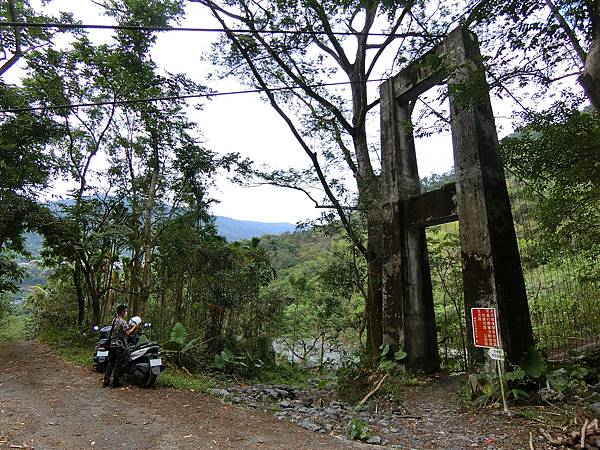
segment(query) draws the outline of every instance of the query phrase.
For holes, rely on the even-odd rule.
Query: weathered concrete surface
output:
[[[470,363],[477,365],[485,361],[484,351],[473,347],[470,308],[478,306],[497,307],[502,343],[510,362],[517,363],[533,343],[532,331],[522,271],[502,163],[498,151],[498,142],[485,74],[475,35],[463,29],[456,29],[440,44],[418,61],[381,85],[381,110],[384,256],[383,297],[384,338],[391,343],[401,343],[403,333],[410,369],[429,370],[436,362],[422,352],[437,352],[432,296],[424,227],[459,218],[462,259]],[[411,123],[412,102],[427,90],[447,79],[449,88],[452,132],[456,177],[456,191],[442,190],[421,196]]]
[[[412,227],[427,227],[450,222],[458,220],[458,213],[456,197],[456,188],[455,184],[449,184],[441,188],[412,197],[408,200],[406,212],[408,225]]]
[[[458,70],[453,71],[449,78],[450,101],[461,245],[467,329],[471,363],[481,363],[485,361],[484,351],[473,346],[470,307],[497,307],[502,344],[510,362],[517,363],[533,344],[533,336],[522,270],[502,162],[498,150],[498,142],[492,109],[478,45],[475,34],[459,29],[451,34],[446,42],[451,59]]]
[[[420,184],[412,129],[410,125],[412,106],[394,100],[391,81],[381,87],[382,153],[382,176],[384,187],[384,225],[383,229],[384,243],[384,282],[383,286],[384,324],[384,337],[394,344],[404,341],[404,349],[408,355],[406,361],[407,367],[414,372],[430,373],[439,369],[439,359],[431,281],[424,228],[410,228],[407,221],[406,206],[410,198],[420,193]]]

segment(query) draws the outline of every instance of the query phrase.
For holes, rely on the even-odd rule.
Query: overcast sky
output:
[[[258,94],[240,95],[217,97],[209,101],[203,101],[204,110],[192,113],[203,133],[206,147],[220,154],[238,152],[259,164],[268,164],[271,168],[308,167],[309,160],[291,134],[284,122]],[[213,196],[220,202],[211,209],[214,214],[238,219],[277,222],[296,222],[317,217],[321,213],[305,195],[297,191],[265,186],[253,188],[234,186],[224,178],[219,178]],[[152,55],[160,66],[172,73],[184,73],[197,82],[206,83],[206,76],[216,70],[209,63],[201,61],[201,54],[210,49],[210,44],[218,35],[210,33],[186,32],[166,32],[161,34]],[[450,135],[446,133],[431,138],[416,140],[420,176],[446,172],[452,168],[453,162]],[[85,23],[111,23],[109,18],[100,15],[98,7],[88,0],[55,0],[46,7],[48,12],[72,11],[77,19]],[[186,19],[181,26],[196,27],[219,27],[199,4],[188,3]],[[210,87],[217,91],[227,91],[247,89],[234,79],[210,81]],[[109,40],[111,31],[94,31],[90,34],[95,41]],[[369,133],[377,143],[378,130],[374,128]],[[511,130],[508,121],[503,127],[504,133]],[[319,142],[310,142],[314,147]]]

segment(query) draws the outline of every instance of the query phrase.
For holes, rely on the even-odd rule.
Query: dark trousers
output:
[[[104,378],[104,384],[106,385],[110,384],[111,373],[112,375],[114,369],[114,373],[112,385],[117,386],[122,385],[122,378],[125,372],[127,359],[126,358],[126,350],[120,347],[111,347],[109,351],[108,363],[105,371]]]

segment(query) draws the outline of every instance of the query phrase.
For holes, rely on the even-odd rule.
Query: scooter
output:
[[[128,346],[128,368],[126,372],[126,378],[129,383],[145,387],[149,387],[153,385],[161,371],[165,368],[160,357],[160,347],[158,343],[153,341],[147,341],[139,344],[140,337],[144,334],[144,329],[149,329],[152,323],[146,323],[127,338]],[[141,318],[136,316],[130,320],[130,324],[141,325]]]
[[[147,323],[139,327],[133,334],[127,337],[127,368],[125,374],[126,380],[131,384],[148,387],[153,385],[160,372],[164,370],[164,366],[160,357],[160,347],[158,343],[151,341],[140,343],[140,337],[144,334],[144,330],[151,328],[151,323]],[[94,363],[94,369],[99,372],[104,372],[108,361],[109,347],[109,339],[112,326],[107,326],[100,328],[95,325],[94,330],[100,332],[100,339],[95,347],[93,359]],[[129,320],[129,325],[141,325],[141,319],[138,315]]]
[[[108,340],[110,335],[111,327],[110,325],[101,328],[94,326],[93,330],[100,333],[100,339],[97,343],[94,350],[93,361],[93,366],[95,371],[102,373],[105,371],[108,358],[109,350],[109,345]]]

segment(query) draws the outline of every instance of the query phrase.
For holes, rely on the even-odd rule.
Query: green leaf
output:
[[[201,345],[202,341],[202,338],[199,337],[191,340],[181,349],[182,353],[184,353],[192,349],[198,345],[200,343]]]
[[[506,379],[509,381],[520,381],[524,380],[525,376],[525,372],[521,367],[517,367],[514,371],[508,372],[506,372]]]
[[[478,386],[481,391],[485,396],[491,396],[493,393],[493,386],[491,382],[487,381],[482,383]]]
[[[546,368],[545,363],[540,354],[535,348],[531,348],[525,356],[521,362],[520,366],[525,372],[529,377],[536,379],[540,377],[544,372]]]
[[[546,379],[554,390],[561,392],[565,391],[569,385],[567,372],[564,368],[560,368],[551,372],[546,375]]]
[[[380,370],[389,371],[395,368],[396,364],[394,361],[388,360],[383,360],[379,363],[378,368]]]
[[[527,398],[529,397],[529,393],[528,393],[522,389],[516,388],[512,388],[509,392],[512,397],[516,400],[518,400],[522,398]]]
[[[222,370],[225,368],[226,362],[222,356],[218,354],[214,356],[214,364],[218,369]]]
[[[402,350],[398,350],[394,355],[394,359],[397,361],[400,361],[406,358],[407,357],[407,353],[406,352]]]
[[[389,351],[390,347],[389,344],[385,344],[385,345],[380,346],[381,352],[381,356],[383,357],[387,355]]]
[[[170,340],[179,343],[182,348],[187,342],[187,336],[188,334],[186,329],[183,324],[177,322],[173,327],[170,336]]]

